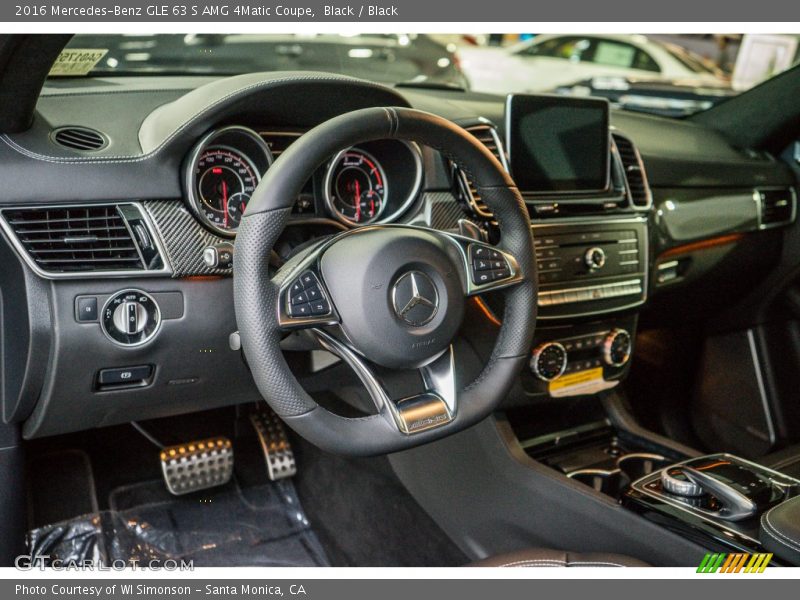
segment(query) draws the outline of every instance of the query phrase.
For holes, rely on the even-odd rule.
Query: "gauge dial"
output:
[[[350,224],[367,224],[379,219],[386,204],[387,192],[387,184],[383,167],[371,154],[356,148],[352,148],[337,155],[332,162],[326,174],[324,194],[329,209],[336,218]]]
[[[220,229],[231,232],[237,229],[250,197],[259,182],[258,172],[249,160],[242,154],[227,148],[212,148],[201,153],[196,162],[195,171],[197,196],[200,201],[200,210],[209,223]]]

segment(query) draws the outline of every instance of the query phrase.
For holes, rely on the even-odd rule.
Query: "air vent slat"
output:
[[[113,205],[53,208],[30,208],[10,209],[3,211],[3,217],[12,229],[20,243],[36,264],[48,272],[61,273],[95,271],[146,270],[136,242],[131,235],[119,208]]]
[[[457,167],[453,166],[458,186],[459,195],[475,215],[485,219],[493,219],[493,213],[481,199],[473,182],[461,171]],[[482,124],[465,128],[479,141],[505,166],[505,158],[501,143],[497,136],[495,127],[488,124]]]
[[[612,135],[622,163],[630,194],[630,200],[633,207],[640,210],[646,210],[650,208],[652,200],[651,195],[639,154],[632,142],[628,138],[616,133]]]
[[[795,196],[791,189],[756,190],[755,196],[760,205],[760,226],[763,228],[772,227],[789,224],[793,221],[795,213]]]
[[[97,151],[107,146],[107,140],[104,135],[95,130],[83,127],[65,127],[55,130],[51,135],[51,139],[57,144],[70,149],[84,151]]]

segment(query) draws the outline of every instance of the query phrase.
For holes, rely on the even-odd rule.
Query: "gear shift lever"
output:
[[[663,488],[671,494],[689,498],[695,498],[708,494],[714,496],[720,504],[720,509],[716,511],[695,507],[696,510],[727,521],[740,521],[754,516],[758,510],[755,502],[726,483],[704,472],[685,465],[667,468],[662,471],[661,477]]]

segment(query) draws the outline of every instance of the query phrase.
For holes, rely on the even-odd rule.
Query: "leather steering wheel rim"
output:
[[[244,353],[260,393],[277,414],[299,434],[324,450],[342,454],[373,455],[398,451],[438,439],[469,427],[489,415],[511,388],[520,369],[528,360],[537,313],[536,264],[529,216],[523,200],[511,178],[488,149],[464,129],[438,116],[412,109],[376,107],[359,110],[336,117],[310,130],[296,141],[273,164],[253,194],[239,226],[234,253],[234,287],[235,311]],[[503,238],[498,248],[517,259],[519,281],[503,290],[506,311],[491,357],[476,379],[458,390],[458,409],[449,423],[409,435],[398,430],[385,415],[378,414],[357,418],[341,417],[318,405],[301,386],[289,368],[279,346],[283,331],[280,320],[281,289],[286,283],[292,260],[272,280],[268,271],[268,256],[289,218],[294,201],[311,174],[331,156],[344,148],[379,139],[395,139],[416,142],[436,149],[463,169],[495,216]]]

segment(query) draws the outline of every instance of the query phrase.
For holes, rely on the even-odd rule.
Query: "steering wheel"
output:
[[[489,415],[509,390],[529,354],[536,317],[536,264],[528,212],[515,184],[496,159],[477,139],[453,122],[413,109],[376,107],[349,112],[317,126],[295,141],[273,164],[252,195],[238,231],[234,255],[235,310],[242,347],[260,393],[276,413],[301,436],[325,450],[341,454],[368,455],[388,453],[430,442],[469,427]],[[399,139],[431,146],[456,163],[467,174],[498,221],[502,242],[496,247],[461,236],[421,227],[397,225],[373,225],[354,229],[316,243],[288,260],[271,279],[268,270],[268,256],[287,222],[295,199],[314,171],[340,149],[378,139]],[[339,356],[354,369],[375,404],[376,414],[356,418],[342,417],[315,403],[291,372],[279,346],[287,331],[310,328],[322,347]],[[456,360],[452,344],[463,318],[467,297],[501,289],[506,296],[503,320],[491,357],[477,378],[465,385],[456,380]],[[392,369],[418,369],[421,376],[420,392],[405,398],[392,399],[374,372],[373,364]]]

